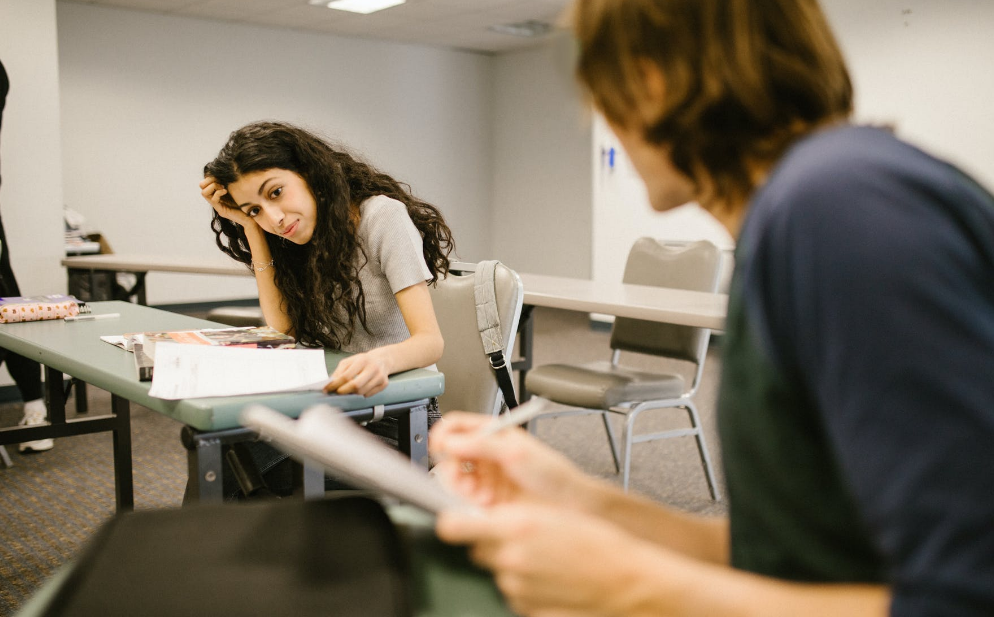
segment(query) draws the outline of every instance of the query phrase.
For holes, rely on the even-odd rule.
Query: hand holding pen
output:
[[[485,426],[481,430],[482,434],[487,435],[496,433],[503,429],[518,426],[523,426],[543,413],[547,412],[550,406],[547,400],[533,396],[532,398],[503,414],[494,418]]]
[[[429,438],[429,450],[438,463],[434,473],[455,492],[475,503],[484,507],[506,502],[523,501],[561,504],[575,502],[580,508],[579,499],[586,491],[590,480],[564,456],[521,430],[509,430],[545,411],[546,402],[534,399],[495,419],[481,414],[458,412],[447,413],[433,428]]]

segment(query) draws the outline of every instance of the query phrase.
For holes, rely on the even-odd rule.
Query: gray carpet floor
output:
[[[53,451],[20,455],[16,446],[7,446],[15,466],[0,470],[0,617],[13,614],[58,567],[73,557],[94,530],[114,513],[112,446],[109,433],[58,439]],[[173,420],[139,406],[132,406],[133,460],[136,510],[180,507],[186,480],[186,453],[179,441],[180,425]],[[712,502],[693,438],[685,437],[635,445],[630,489],[683,510],[707,514],[725,514],[725,502]],[[592,329],[585,314],[547,309],[535,309],[535,365],[558,362],[576,363],[609,359],[609,333]],[[536,424],[536,435],[574,460],[584,471],[612,482],[618,481],[600,417],[591,415],[545,419]],[[696,397],[711,454],[721,484],[721,456],[714,428],[714,410],[720,363],[715,344],[710,351],[701,387]],[[644,416],[638,432],[688,426],[685,412],[670,410]],[[623,353],[622,362],[648,370],[686,370],[677,362]],[[106,414],[110,407],[110,394],[90,387],[88,399],[91,415]],[[0,404],[0,426],[14,425],[21,418],[21,403]],[[71,401],[66,412],[71,416],[75,413]]]

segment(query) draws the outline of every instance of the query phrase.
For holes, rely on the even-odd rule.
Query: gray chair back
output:
[[[484,350],[477,323],[474,283],[475,264],[454,263],[447,277],[439,281],[430,291],[436,316],[444,341],[443,357],[435,364],[445,377],[445,391],[439,398],[439,406],[442,413],[452,410],[474,411],[489,414],[499,412],[501,400],[499,386]],[[523,303],[523,285],[516,272],[499,263],[495,272],[495,289],[498,313],[501,324],[501,341],[509,363]]]
[[[713,293],[717,291],[721,261],[721,250],[709,241],[674,243],[646,237],[637,240],[630,251],[626,265],[623,283],[662,287]],[[610,342],[612,349],[665,356],[699,363],[706,352],[709,330],[621,317],[615,319]]]

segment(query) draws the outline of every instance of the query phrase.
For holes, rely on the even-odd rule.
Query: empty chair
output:
[[[442,413],[452,410],[474,411],[491,414],[499,413],[502,401],[499,386],[489,359],[485,353],[477,316],[477,295],[474,290],[477,264],[454,263],[447,277],[438,281],[437,285],[430,290],[435,313],[445,344],[442,358],[435,364],[445,377],[445,391],[439,398],[439,406]],[[520,278],[513,270],[497,262],[492,274],[493,287],[500,324],[497,335],[507,363],[512,349],[523,302],[523,288]]]
[[[698,413],[692,399],[698,388],[707,352],[710,334],[708,329],[619,317],[615,321],[610,339],[611,361],[581,365],[549,364],[532,369],[526,376],[526,387],[529,393],[579,409],[569,412],[552,412],[541,417],[579,413],[601,413],[617,471],[623,471],[623,487],[628,489],[632,444],[670,437],[693,436],[696,440],[712,499],[720,498]],[[633,246],[629,254],[624,275],[624,283],[698,291],[715,292],[719,281],[721,251],[708,241],[672,244],[650,238],[640,238]],[[677,359],[693,365],[694,377],[688,388],[682,374],[649,372],[626,367],[619,362],[622,351]],[[689,417],[691,428],[635,435],[636,421],[643,412],[667,408],[685,409]],[[625,416],[623,441],[619,447],[608,417],[608,412]]]

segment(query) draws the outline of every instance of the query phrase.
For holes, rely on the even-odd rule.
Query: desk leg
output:
[[[427,405],[419,405],[412,408],[409,414],[405,414],[399,419],[398,435],[399,446],[402,452],[408,455],[414,463],[427,469],[429,465],[427,446],[428,427],[427,422]]]
[[[87,385],[84,381],[73,378],[73,380],[75,387],[75,393],[76,413],[88,413]]]
[[[188,451],[188,495],[190,499],[205,503],[219,503],[223,501],[222,469],[222,444],[221,439],[214,437],[205,437],[197,435],[188,427],[184,427],[182,434],[182,440]]]
[[[533,341],[534,331],[533,312],[534,306],[524,305],[520,316],[518,330],[519,360],[513,363],[511,369],[519,371],[519,380],[518,397],[519,403],[525,402],[529,397],[525,384],[527,372],[532,367],[533,353]]]
[[[48,422],[53,425],[59,424],[66,425],[65,406],[65,395],[62,389],[64,382],[64,376],[62,372],[45,365],[45,388],[44,393],[46,406],[48,411]]]
[[[142,305],[147,305],[145,281],[146,272],[135,272],[136,278],[136,282],[133,288],[129,292],[129,296],[136,295],[137,304]]]
[[[116,419],[116,427],[113,431],[113,452],[115,468],[115,476],[116,498],[118,511],[134,510],[134,496],[132,462],[132,452],[130,414],[130,404],[128,400],[122,397],[112,394],[112,409]]]
[[[307,500],[324,498],[325,492],[325,474],[323,468],[313,464],[303,464],[295,460],[292,461],[293,483],[294,496],[301,496]]]

